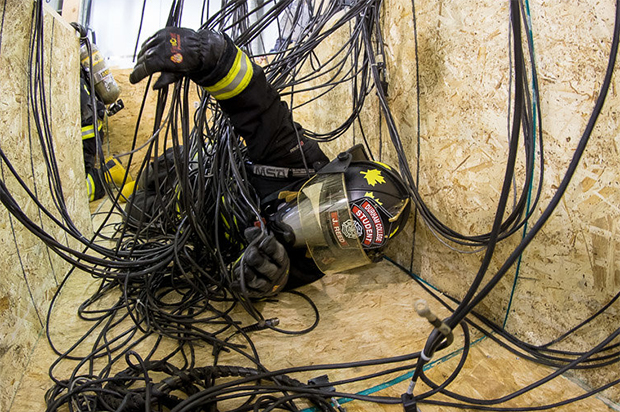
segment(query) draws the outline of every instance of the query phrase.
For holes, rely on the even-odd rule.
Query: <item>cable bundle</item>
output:
[[[98,290],[79,307],[79,316],[93,325],[74,345],[64,351],[56,347],[50,336],[50,319],[56,296],[48,314],[47,330],[50,343],[59,357],[49,370],[55,384],[46,397],[49,412],[66,405],[72,411],[170,410],[175,411],[207,410],[224,401],[237,400],[234,410],[299,410],[295,401],[305,400],[320,410],[340,410],[338,397],[405,406],[405,410],[422,403],[486,410],[509,410],[497,405],[521,395],[570,369],[591,369],[615,363],[620,359],[616,331],[587,353],[556,350],[553,346],[600,314],[618,299],[618,295],[595,315],[554,341],[536,347],[521,341],[474,310],[513,265],[558,204],[582,154],[608,90],[618,45],[618,7],[609,67],[595,108],[565,178],[548,206],[504,264],[486,284],[482,285],[497,243],[524,228],[538,204],[543,176],[543,140],[531,27],[525,18],[529,62],[522,47],[522,18],[527,15],[527,2],[511,0],[511,17],[514,81],[510,145],[503,186],[491,232],[478,235],[463,235],[445,225],[426,206],[411,171],[385,92],[379,0],[339,1],[268,1],[251,11],[244,0],[226,1],[219,12],[206,19],[204,26],[226,32],[255,58],[265,57],[271,61],[264,69],[270,80],[295,109],[294,93],[316,89],[318,99],[340,85],[350,84],[353,105],[342,124],[330,131],[304,131],[308,137],[327,142],[343,135],[358,119],[367,95],[376,91],[399,162],[400,170],[410,186],[416,209],[432,232],[449,243],[484,249],[485,255],[475,280],[463,298],[446,304],[453,314],[442,322],[450,330],[463,329],[463,350],[457,369],[441,384],[430,382],[423,370],[435,353],[451,347],[451,338],[437,329],[432,332],[423,350],[399,357],[335,365],[322,365],[267,371],[249,335],[264,328],[284,333],[306,333],[318,323],[318,310],[306,296],[294,293],[312,307],[314,318],[305,330],[294,332],[278,329],[275,321],[265,318],[249,301],[232,295],[225,287],[230,267],[242,251],[244,240],[239,230],[260,219],[258,200],[244,171],[245,147],[213,100],[202,89],[200,107],[193,113],[188,104],[191,84],[187,79],[159,92],[152,136],[143,148],[136,147],[137,125],[129,165],[138,149],[146,152],[137,180],[156,175],[154,216],[133,218],[117,205],[111,213],[120,214],[127,224],[109,224],[110,214],[92,239],[85,238],[74,226],[65,205],[55,159],[45,99],[42,45],[43,20],[41,2],[36,2],[31,47],[30,103],[48,171],[49,183],[60,219],[44,208],[35,195],[20,178],[1,149],[0,158],[47,217],[85,247],[79,251],[65,246],[28,218],[0,180],[0,200],[18,220],[68,262],[100,280]],[[509,395],[491,401],[467,398],[446,389],[462,369],[470,346],[469,327],[474,327],[526,359],[558,368],[550,377]],[[402,372],[413,369],[412,388],[401,398],[360,395],[337,389],[351,383]],[[291,375],[301,372],[366,367],[386,364],[386,370],[332,383],[324,379],[303,383]],[[250,53],[263,31],[272,24],[299,27],[300,31],[281,30],[278,47],[269,52]],[[515,198],[513,210],[506,214],[521,137],[525,156],[525,182]],[[315,51],[329,36],[348,26],[349,38],[326,60],[318,61]],[[220,356],[233,351],[256,367],[220,366]],[[183,1],[173,1],[167,25],[179,25],[183,9]],[[56,369],[67,361],[77,362],[72,374],[66,379],[56,378]],[[208,344],[213,352],[213,365],[204,366],[196,355]],[[239,305],[257,322],[244,327],[235,316]],[[557,404],[519,408],[515,410],[542,410],[580,399],[576,397]],[[423,394],[412,393],[418,378],[432,388]],[[163,340],[175,342],[175,349],[164,355],[160,354]],[[619,383],[615,380],[584,395],[589,396]],[[437,392],[449,396],[454,402],[432,400]],[[137,199],[131,199],[128,207],[148,207]],[[143,358],[136,351],[143,344],[150,349]],[[101,233],[112,226],[116,232],[110,237]],[[161,162],[148,162],[163,154]],[[528,87],[528,69],[533,87]]]

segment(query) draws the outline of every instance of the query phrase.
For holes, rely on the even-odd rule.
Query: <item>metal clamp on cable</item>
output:
[[[414,398],[412,394],[408,393],[404,393],[406,394],[401,395],[401,398],[403,405],[404,412],[420,412],[420,410],[417,406],[417,403]]]
[[[336,390],[334,386],[329,385],[329,380],[328,375],[322,375],[308,380],[308,386],[314,386],[321,387],[323,391],[330,392],[335,392]],[[332,404],[339,412],[346,412],[346,408],[340,405],[338,401],[335,397],[331,397]],[[325,397],[329,399],[330,397],[327,396]]]
[[[421,299],[416,302],[415,307],[416,311],[418,315],[427,319],[440,333],[446,337],[447,342],[448,346],[453,340],[452,329],[435,315],[431,311],[426,301]]]
[[[258,322],[252,325],[251,325],[241,328],[242,331],[246,333],[264,330],[265,329],[275,327],[279,325],[279,319],[277,318],[272,318],[268,319],[265,319]]]

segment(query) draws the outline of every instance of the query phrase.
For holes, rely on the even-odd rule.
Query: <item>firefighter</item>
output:
[[[409,216],[410,206],[409,191],[396,171],[381,163],[370,161],[360,146],[354,147],[330,162],[315,141],[306,138],[297,130],[288,107],[267,80],[261,67],[255,64],[226,35],[206,30],[169,27],[159,31],[143,44],[130,79],[132,85],[157,72],[161,73],[153,88],[159,89],[186,76],[213,96],[247,146],[249,179],[261,199],[261,211],[269,229],[269,235],[261,235],[259,229],[251,228],[245,231],[250,243],[244,252],[243,267],[235,266],[230,286],[233,290],[242,284],[250,298],[270,297],[282,290],[313,282],[326,274],[342,271],[370,263],[393,237],[402,230]],[[306,165],[314,175],[308,179]]]
[[[102,171],[97,166],[97,145],[103,141],[103,122],[108,112],[115,113],[118,109],[110,111],[106,106],[106,102],[112,106],[122,108],[122,101],[115,102],[120,91],[96,46],[92,44],[89,52],[86,46],[87,30],[80,24],[73,22],[72,26],[80,36],[81,50],[80,90],[81,132],[87,186],[89,201],[101,199],[105,194],[104,181],[114,188],[120,188],[123,195],[119,197],[123,202],[133,189],[133,180],[127,173],[118,159],[111,156],[106,158]],[[91,63],[93,63],[95,85],[93,93],[90,81]],[[101,81],[102,76],[106,81]],[[103,77],[102,73],[107,73]]]

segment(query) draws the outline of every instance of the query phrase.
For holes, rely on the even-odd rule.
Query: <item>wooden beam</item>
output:
[[[80,0],[64,0],[62,8],[62,15],[65,20],[69,22],[78,22],[80,12],[81,2]]]

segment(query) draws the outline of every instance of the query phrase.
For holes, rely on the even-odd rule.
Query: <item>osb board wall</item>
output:
[[[60,281],[70,266],[12,217],[4,206],[0,207],[0,344],[0,410],[7,410],[30,357],[32,349],[42,330],[50,301]],[[6,0],[1,2],[2,18],[0,53],[0,147],[19,174],[45,207],[58,217],[50,194],[46,169],[37,134],[28,104],[28,60],[33,2],[26,0]],[[84,180],[83,154],[74,147],[81,147],[79,105],[79,66],[78,43],[72,28],[61,20],[57,14],[46,7],[45,26],[44,84],[52,135],[67,208],[76,226],[87,236],[92,232]],[[77,249],[80,244],[70,239],[47,218],[19,185],[4,162],[0,162],[0,171],[3,180],[23,211],[38,225],[61,243]]]
[[[509,43],[509,1],[461,1],[415,2],[418,39],[418,62],[416,66],[412,2],[405,0],[384,0],[382,15],[383,36],[385,41],[389,106],[395,118],[414,177],[419,166],[419,188],[424,201],[443,223],[463,234],[474,235],[490,231],[501,188],[508,150],[510,66]],[[559,208],[524,254],[506,328],[524,341],[540,344],[548,342],[596,312],[620,290],[618,227],[620,171],[617,79],[615,79],[581,165]],[[589,1],[575,3],[529,1],[540,90],[544,139],[545,173],[542,198],[532,222],[540,216],[564,175],[600,90],[610,49],[615,1]],[[476,274],[484,253],[461,253],[439,241],[419,218],[415,230],[412,218],[406,230],[390,247],[386,254],[446,293],[462,298]],[[314,130],[328,130],[338,125],[350,95],[346,90],[331,94],[315,105],[298,109],[295,118]],[[389,164],[397,163],[375,98],[362,113],[364,127],[376,157]],[[560,347],[578,351],[591,348],[618,327],[620,317],[617,302],[593,325],[576,334]],[[502,324],[508,309],[516,268],[515,267],[477,309]],[[521,232],[499,244],[488,273],[494,274],[522,238]],[[342,139],[322,146],[331,156],[359,141],[359,129],[355,128]],[[584,377],[592,385],[619,376],[615,367]],[[521,189],[524,176],[523,154],[517,161],[516,186]],[[607,391],[609,397],[620,400],[620,389]],[[419,72],[419,102],[417,98],[416,68]]]
[[[487,233],[490,229],[502,182],[508,148],[509,28],[509,2],[442,1],[438,2],[416,2],[420,84],[420,191],[431,210],[452,228],[467,234]],[[565,197],[552,218],[524,255],[506,329],[533,344],[545,343],[576,325],[607,303],[620,289],[618,243],[619,165],[618,154],[617,79],[615,79],[588,149]],[[530,1],[536,57],[539,74],[545,157],[545,179],[540,206],[534,220],[548,203],[563,176],[590,114],[602,82],[609,52],[613,26],[614,1],[586,1],[575,3]],[[415,169],[417,145],[415,64],[412,7],[409,1],[387,0],[384,6],[384,30],[390,86],[390,106],[395,114],[401,135],[408,140],[410,165]],[[453,296],[461,298],[475,276],[483,253],[464,254],[455,252],[437,240],[424,225],[418,224],[412,269],[431,283]],[[562,346],[574,350],[589,349],[618,327],[619,314],[617,304],[591,326]],[[482,304],[479,310],[501,322],[506,314],[515,271],[514,267],[510,274]],[[500,245],[489,273],[494,273],[521,238],[520,233]],[[409,267],[412,235],[402,237],[399,247],[390,250],[400,263]],[[592,383],[618,375],[617,368],[587,379]],[[523,179],[522,161],[517,169],[518,185]],[[620,391],[616,389],[609,396],[619,400]]]
[[[446,225],[467,236],[490,232],[501,184],[508,150],[509,58],[509,2],[443,2],[430,5],[416,5],[420,83],[419,88],[420,98],[417,102],[415,46],[411,3],[394,1],[385,3],[384,26],[390,105],[406,148],[410,166],[414,173],[419,164],[418,185],[422,196],[432,212]],[[416,232],[413,269],[437,287],[455,297],[462,297],[475,275],[483,253],[459,253],[439,242],[422,223]],[[484,312],[500,320],[506,308],[510,282],[503,282],[498,286],[499,292],[486,300]],[[405,266],[410,266],[413,235],[408,232],[390,252]],[[500,243],[489,272],[495,271],[520,239],[516,236]],[[522,159],[518,160],[517,187],[521,187],[523,175]],[[420,150],[420,159],[415,153]],[[472,249],[460,248],[467,252]]]
[[[557,330],[564,331],[598,310],[620,290],[620,243],[618,222],[620,199],[619,119],[617,109],[619,105],[617,68],[613,83],[580,167],[560,207],[542,235],[524,256],[524,271],[518,285],[516,297],[518,304],[511,316],[510,325],[514,332],[539,342],[557,336]],[[608,58],[612,34],[615,3],[611,1],[598,2],[590,1],[565,11],[559,4],[539,5],[533,11],[533,23],[540,33],[535,38],[541,50],[540,57],[543,118],[547,120],[545,130],[550,138],[547,152],[550,187],[558,182],[583,131],[599,93]],[[616,304],[610,308],[602,318],[569,343],[570,347],[585,349],[602,340],[620,324],[620,307]],[[528,336],[529,324],[537,324],[536,336]],[[618,376],[618,368],[609,368],[608,376]],[[620,400],[620,388],[615,387],[613,399]],[[544,323],[536,322],[541,317]]]
[[[334,79],[334,65],[342,59],[347,59],[342,48],[351,35],[352,28],[350,24],[345,24],[324,39],[320,46],[313,50],[312,62],[305,64],[300,71],[299,77],[303,78],[319,64],[324,65],[323,74],[315,80],[297,85],[292,98],[288,94],[292,90],[284,90],[283,99],[293,110],[293,117],[295,121],[318,135],[326,133],[341,127],[354,110],[353,105],[351,83],[347,81],[335,87],[331,86],[344,77],[350,69],[350,59]],[[373,91],[366,99],[360,117],[364,126],[360,128],[357,122],[336,140],[321,143],[321,148],[331,160],[339,153],[357,144],[363,144],[365,135],[372,155],[377,159],[383,159],[384,150],[386,146],[385,136],[380,136],[381,125],[380,110]],[[343,17],[343,12],[335,16],[327,27],[329,28]],[[298,91],[319,86],[316,90]],[[335,52],[339,53],[335,59]]]

